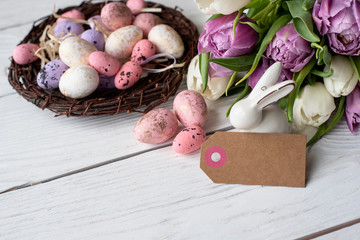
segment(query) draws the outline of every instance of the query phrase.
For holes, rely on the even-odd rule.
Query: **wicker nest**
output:
[[[177,61],[186,64],[181,68],[174,68],[162,73],[153,73],[142,79],[130,89],[124,90],[115,89],[103,91],[97,91],[88,97],[81,99],[74,99],[68,98],[61,94],[59,90],[45,90],[37,86],[37,75],[40,70],[40,59],[28,65],[18,65],[12,60],[9,69],[8,79],[13,88],[22,96],[27,100],[42,109],[46,108],[56,113],[56,116],[62,115],[73,116],[112,115],[121,112],[139,112],[146,113],[162,103],[166,102],[169,98],[175,94],[182,81],[184,72],[192,58],[197,52],[197,46],[198,32],[196,27],[191,21],[184,17],[177,8],[173,9],[152,2],[148,2],[148,7],[156,6],[162,8],[162,12],[156,14],[163,19],[164,23],[173,27],[181,36],[185,46],[185,55]],[[35,21],[30,32],[20,43],[39,43],[39,39],[47,25],[55,23],[56,18],[51,15]],[[74,8],[80,10],[88,19],[92,16],[100,14],[101,9],[105,3],[93,3],[87,0],[80,5],[58,10],[57,14],[61,14]],[[171,65],[170,61],[167,63],[160,63],[166,65]]]

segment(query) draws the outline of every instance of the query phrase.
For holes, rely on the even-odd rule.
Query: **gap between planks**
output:
[[[31,182],[12,187],[3,191],[0,192],[0,195],[3,194],[14,191],[30,187],[35,185],[47,183],[58,179],[73,175],[97,168],[114,163],[120,161],[132,158],[146,153],[164,148],[169,147],[173,144],[169,143],[164,145],[145,150],[140,151],[135,153],[128,154],[121,157],[112,159],[99,163],[75,170],[62,174],[42,180],[35,182]],[[210,131],[205,134],[208,136],[212,135],[216,132],[219,131],[228,131],[234,129],[231,125],[227,127]]]

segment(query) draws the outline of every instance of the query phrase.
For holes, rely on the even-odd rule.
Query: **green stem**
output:
[[[230,106],[228,110],[227,109],[226,117],[228,117],[232,108],[234,105],[235,104],[243,98],[249,93],[251,88],[250,87],[248,84],[248,80],[245,85],[245,87],[243,91],[241,93]]]
[[[236,70],[232,75],[226,88],[226,90],[225,95],[228,96],[228,91],[231,86],[232,86],[236,76],[238,72]]]
[[[200,54],[199,59],[199,66],[202,79],[203,87],[203,92],[205,92],[207,85],[208,80],[209,62],[210,53],[211,52],[207,53]]]
[[[309,146],[315,142],[324,135],[334,128],[340,120],[343,115],[345,111],[345,101],[346,97],[344,96],[343,95],[340,99],[339,105],[338,106],[337,111],[334,116],[329,125],[330,126],[326,126],[326,123],[322,124],[319,128],[315,135],[311,138],[307,144],[307,146]]]
[[[238,13],[235,19],[234,18],[233,29],[233,39],[235,39],[235,34],[237,25],[242,14],[242,10],[241,8],[238,12]]]

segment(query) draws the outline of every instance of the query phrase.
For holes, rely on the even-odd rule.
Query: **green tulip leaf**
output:
[[[211,16],[206,22],[210,21],[210,20],[218,18],[223,16],[223,14],[215,14]]]
[[[287,111],[287,117],[289,122],[292,122],[293,120],[293,106],[296,98],[300,90],[302,84],[307,75],[308,75],[315,65],[316,63],[316,59],[314,58],[312,58],[304,68],[299,72],[294,74],[293,80],[296,82],[296,86],[294,90],[289,94],[288,104]]]
[[[303,1],[301,0],[295,0],[291,1],[286,2],[288,6],[291,15],[292,15],[293,19],[293,23],[296,30],[301,37],[310,42],[320,42],[320,38],[314,33],[313,28],[313,23],[312,19],[311,12],[308,11],[303,9],[302,4],[303,6]]]
[[[232,75],[226,88],[225,95],[228,96],[228,92],[230,88],[233,84],[233,83],[238,72],[236,70]]]
[[[312,69],[311,72],[311,74],[321,77],[326,78],[331,77],[334,72],[333,68],[329,68],[331,69],[327,72],[323,72],[316,69]]]
[[[332,56],[329,51],[327,46],[323,46],[323,60],[325,64],[325,65],[330,66],[331,62]]]
[[[267,6],[270,4],[270,0],[253,0],[248,3],[245,8],[249,10],[247,14],[248,17],[251,18],[260,12]]]
[[[314,5],[316,0],[304,0],[302,8],[307,11],[313,8]]]
[[[349,56],[349,59],[352,64],[353,67],[358,77],[358,78],[360,82],[360,57],[358,56]]]
[[[234,18],[233,27],[233,39],[235,39],[236,28],[242,14],[242,11],[238,11],[238,13],[235,19]]]
[[[199,66],[202,79],[203,87],[203,92],[205,92],[207,85],[208,79],[209,63],[209,59],[210,53],[203,53],[205,54],[200,54],[199,59]]]
[[[267,30],[264,28],[260,28],[256,23],[250,22],[241,22],[242,24],[246,24],[250,26],[252,28],[258,33],[261,34],[265,32]]]
[[[265,36],[255,57],[251,67],[248,73],[239,81],[235,84],[237,85],[239,84],[247,78],[253,73],[257,66],[260,60],[262,55],[266,49],[267,46],[272,40],[276,34],[276,32],[288,23],[291,19],[291,15],[287,14],[283,15],[276,20],[272,25]]]
[[[243,71],[247,71],[250,69],[255,58],[255,54],[248,54],[250,55],[245,55],[237,57],[231,58],[215,58],[209,59],[209,62],[212,62],[231,70],[240,72]]]

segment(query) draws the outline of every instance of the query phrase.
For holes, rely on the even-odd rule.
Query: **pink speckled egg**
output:
[[[133,25],[138,26],[143,32],[145,38],[147,38],[148,34],[152,28],[156,25],[163,23],[163,22],[159,16],[149,13],[139,13],[141,14],[137,15],[133,22]]]
[[[128,0],[126,3],[127,6],[131,11],[134,15],[139,13],[142,8],[146,8],[147,5],[144,0]]]
[[[204,143],[206,139],[206,135],[204,130],[200,127],[195,125],[186,128],[181,131],[175,138],[173,142],[173,150],[178,153],[182,154],[186,154],[194,151],[200,148],[203,143]]]
[[[139,64],[129,61],[124,64],[120,69],[120,71],[116,74],[115,79],[115,84],[116,88],[123,90],[132,87],[141,77],[142,73],[142,69]]]
[[[25,65],[33,62],[39,58],[35,55],[35,53],[39,48],[39,46],[35,44],[29,43],[23,43],[25,44],[21,44],[16,47],[13,52],[13,59],[17,64],[21,65]]]
[[[85,18],[84,14],[81,11],[74,9],[69,11],[68,11],[62,14],[61,16],[62,16],[75,19],[79,19],[84,20]],[[67,19],[62,18],[58,18],[56,22],[67,21]]]
[[[101,11],[101,17],[102,21],[109,29],[114,30],[131,24],[132,22],[132,13],[130,9],[122,2],[110,2],[103,7]]]
[[[149,112],[139,119],[134,129],[134,135],[137,140],[144,143],[155,144],[164,142],[172,137],[176,134],[178,127],[177,120],[175,116],[170,110],[163,108],[158,108],[160,109],[155,109]]]
[[[186,127],[195,125],[203,127],[205,123],[207,115],[207,106],[205,101],[201,94],[195,91],[191,90],[184,90],[177,95],[174,100],[173,105],[174,112],[181,123]]]
[[[111,55],[101,51],[96,51],[92,53],[91,53],[89,57],[89,64],[99,73],[106,76],[113,76],[119,71],[120,67],[120,63],[116,58]]]
[[[131,61],[135,62],[140,64],[140,63],[144,61],[148,58],[154,55],[156,51],[156,48],[154,44],[150,41],[146,39],[142,39],[144,40],[141,40],[134,46],[131,57]]]

